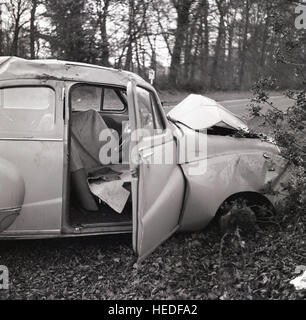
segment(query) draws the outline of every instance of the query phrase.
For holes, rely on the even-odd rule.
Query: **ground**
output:
[[[202,232],[190,234],[177,234],[154,252],[148,259],[138,265],[132,251],[131,236],[116,236],[57,240],[10,242],[3,243],[0,250],[1,262],[10,269],[10,290],[0,292],[0,298],[7,299],[158,299],[304,299],[306,295],[295,291],[289,281],[297,276],[294,272],[296,267],[305,263],[305,253],[300,250],[305,247],[305,240],[293,229],[297,227],[292,225],[282,230],[272,226],[260,232],[253,238],[243,240],[238,244],[234,236],[227,237],[221,246],[221,236],[214,225]]]
[[[131,235],[39,241],[13,241],[0,243],[0,265],[6,265],[10,272],[10,290],[0,292],[0,299],[204,299],[249,299],[305,299],[305,292],[296,292],[290,281],[299,275],[295,273],[297,266],[306,264],[305,237],[305,216],[297,220],[291,219],[286,223],[274,223],[261,226],[254,236],[243,238],[233,235],[223,238],[213,222],[205,231],[189,234],[177,234],[161,246],[143,262],[138,265],[132,250]],[[221,100],[235,100],[235,97],[223,94]],[[243,101],[244,109],[247,102]]]

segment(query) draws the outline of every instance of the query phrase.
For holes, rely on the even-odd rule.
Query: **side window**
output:
[[[158,108],[154,95],[149,91],[139,87],[137,89],[138,102],[140,111],[141,128],[149,130],[152,131],[157,129],[162,130],[164,129],[159,113],[157,113]]]
[[[75,87],[74,87],[71,93],[71,99],[72,107],[73,111],[84,111],[88,110],[93,109],[97,111],[101,111],[102,92],[102,88],[100,87],[88,85],[79,85]]]
[[[71,102],[73,111],[81,111],[94,110],[100,112],[100,111],[115,112],[120,112],[126,110],[126,100],[125,93],[123,89],[83,84],[81,84],[73,87],[71,91]]]
[[[17,137],[21,138],[26,137],[44,137],[54,130],[55,126],[55,91],[48,87],[12,87],[10,88],[0,88],[0,137]]]
[[[122,99],[120,99],[120,93],[119,88],[117,92],[115,89],[109,88],[104,88],[104,92],[103,109],[101,110],[106,111],[121,111],[125,110],[125,105]]]

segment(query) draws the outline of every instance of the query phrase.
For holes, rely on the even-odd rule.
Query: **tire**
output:
[[[246,200],[242,198],[239,198],[235,200],[230,202],[225,202],[218,214],[217,219],[218,225],[222,234],[230,233],[234,233],[238,227],[242,234],[254,234],[257,228],[256,221],[257,221],[256,214],[248,205]]]

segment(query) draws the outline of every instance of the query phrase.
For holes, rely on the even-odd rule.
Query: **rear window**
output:
[[[0,91],[1,108],[6,109],[32,110],[44,110],[49,109],[54,100],[53,90],[49,88],[5,88]]]
[[[13,88],[0,88],[0,137],[44,137],[41,134],[53,131],[55,126],[55,91],[48,87],[15,87]]]

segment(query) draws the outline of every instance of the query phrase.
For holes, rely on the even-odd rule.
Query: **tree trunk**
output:
[[[203,13],[201,17],[201,28],[203,35],[202,33],[201,54],[201,80],[204,88],[208,85],[209,81],[209,70],[208,66],[209,58],[209,42],[210,34],[208,18],[209,12],[209,4],[208,0],[202,0],[201,6],[201,10]]]
[[[235,29],[235,24],[237,16],[237,10],[235,7],[231,20],[228,21],[228,54],[227,63],[231,66],[229,66],[232,70],[231,62],[232,64],[233,54],[233,44]]]
[[[189,75],[189,71],[191,58],[192,42],[193,38],[191,35],[193,35],[193,33],[190,29],[190,35],[188,31],[185,35],[186,38],[185,39],[184,58],[184,78],[185,80],[188,79]]]
[[[271,17],[271,6],[269,3],[267,6],[267,16],[265,22],[264,32],[263,34],[261,51],[260,64],[261,69],[263,72],[265,64],[266,60],[266,56],[267,44],[269,37],[269,29]]]
[[[218,89],[218,79],[219,65],[219,61],[221,53],[223,40],[225,35],[225,23],[224,19],[225,15],[225,10],[223,4],[223,0],[219,0],[218,2],[217,0],[218,11],[219,9],[220,18],[218,30],[218,35],[215,50],[214,60],[213,61],[211,75],[211,88],[214,89]]]
[[[102,55],[101,59],[102,65],[108,67],[110,66],[109,59],[110,58],[109,45],[107,31],[107,24],[108,10],[110,2],[110,0],[105,0],[104,3],[103,13],[101,13],[100,18],[100,28],[102,43]]]
[[[19,36],[21,27],[20,22],[22,14],[26,11],[22,8],[22,0],[18,0],[16,4],[16,12],[13,8],[8,8],[8,10],[12,10],[13,12],[14,21],[13,36],[12,47],[11,45],[10,55],[15,56],[19,55],[18,54],[18,52]]]
[[[228,33],[228,57],[227,59],[228,67],[231,68],[233,52],[233,42],[234,32],[234,28],[235,27],[231,26]]]
[[[199,53],[200,40],[201,36],[200,31],[201,33],[201,28],[199,27],[197,36],[195,42],[195,49],[193,57],[191,63],[190,73],[189,76],[189,80],[191,83],[194,82],[195,78],[196,67],[198,64],[199,56],[198,51]]]
[[[244,77],[245,67],[247,54],[248,44],[247,46],[248,38],[249,26],[250,20],[249,22],[250,15],[250,11],[251,5],[250,0],[246,0],[245,3],[245,21],[243,37],[242,44],[241,58],[240,56],[241,62],[239,74],[239,88],[242,89]]]
[[[228,85],[230,90],[235,88],[235,69],[233,65],[234,64],[233,59],[233,46],[235,30],[235,23],[237,15],[237,9],[235,8],[233,13],[232,18],[229,18],[228,25],[228,53],[226,71],[227,69],[227,78],[229,81]]]
[[[4,39],[2,25],[2,3],[0,3],[0,56],[4,55]]]
[[[13,56],[17,56],[18,54],[18,48],[19,34],[20,30],[19,25],[19,18],[18,18],[15,23],[13,38],[12,46],[11,49],[11,53],[9,53]]]
[[[36,57],[35,51],[36,33],[36,25],[35,27],[36,16],[37,4],[38,6],[37,0],[32,0],[32,5],[30,19],[30,53],[31,59],[35,59]]]
[[[199,39],[201,35],[197,31],[197,27],[199,19],[200,13],[200,4],[197,8],[197,10],[192,19],[192,21],[186,42],[185,49],[185,66],[184,70],[185,74],[184,79],[190,81],[194,76],[194,66],[196,62],[199,44]],[[194,48],[194,52],[192,52],[192,48]]]
[[[189,13],[193,0],[178,0],[173,2],[178,14],[177,21],[177,29],[175,35],[175,43],[173,51],[170,69],[169,80],[172,86],[177,87],[181,61],[181,55],[185,41],[186,37],[186,31],[188,30],[189,18]]]
[[[209,2],[206,0],[205,1],[204,18],[205,32],[204,30],[205,37],[204,35],[205,43],[205,52],[204,56],[205,58],[204,62],[204,66],[206,73],[208,73],[208,69],[209,53],[209,41],[210,35],[208,18],[209,12]]]
[[[132,64],[133,54],[133,44],[134,38],[133,34],[134,30],[134,20],[135,16],[134,4],[134,0],[129,0],[129,18],[128,37],[129,35],[128,41],[128,45],[126,57],[125,68],[126,70],[130,70],[130,72],[133,68]]]

